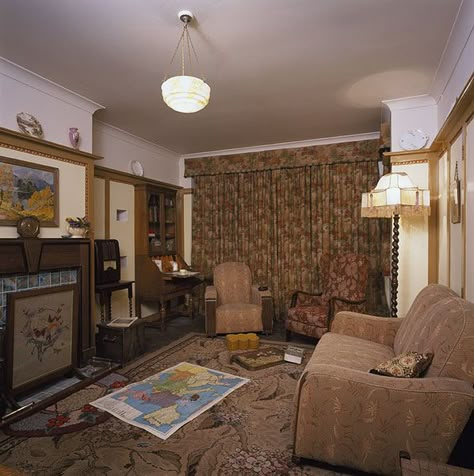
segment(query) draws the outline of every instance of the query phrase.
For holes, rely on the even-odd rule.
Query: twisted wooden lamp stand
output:
[[[399,249],[399,223],[400,215],[394,213],[393,218],[392,250],[391,269],[391,317],[397,317],[397,309],[398,305],[397,301],[398,289]]]

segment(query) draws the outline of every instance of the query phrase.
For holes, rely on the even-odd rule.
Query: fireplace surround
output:
[[[11,371],[12,363],[12,355],[16,355],[17,362],[21,353],[14,349],[15,340],[11,337],[11,329],[6,327],[14,320],[8,313],[14,310],[13,302],[19,301],[21,295],[45,295],[57,296],[60,289],[75,289],[74,315],[68,335],[73,341],[67,344],[72,350],[72,365],[58,366],[65,369],[85,364],[95,353],[91,315],[90,286],[90,243],[88,239],[77,239],[35,238],[19,239],[0,239],[0,383],[2,393],[13,396]],[[43,303],[38,311],[42,311],[44,307]],[[38,379],[38,384],[42,383],[42,379]],[[7,333],[10,337],[6,343]]]

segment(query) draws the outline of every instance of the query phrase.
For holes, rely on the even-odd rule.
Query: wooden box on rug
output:
[[[110,359],[123,365],[143,354],[145,350],[144,331],[144,323],[137,319],[133,324],[128,327],[111,327],[104,323],[97,324],[98,330],[96,337],[96,344],[97,356],[104,358]]]

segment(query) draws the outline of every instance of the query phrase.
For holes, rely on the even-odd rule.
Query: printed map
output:
[[[221,372],[196,365],[183,362],[174,366],[137,383],[132,384],[95,401],[90,404],[103,410],[130,424],[140,427],[161,438],[166,439],[181,427],[217,403],[230,393],[248,382],[248,379]]]

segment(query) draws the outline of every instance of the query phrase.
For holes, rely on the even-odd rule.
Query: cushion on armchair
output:
[[[433,358],[433,354],[431,353],[405,352],[387,361],[383,362],[370,370],[369,372],[375,374],[392,377],[403,378],[416,378],[422,376],[429,366]]]

